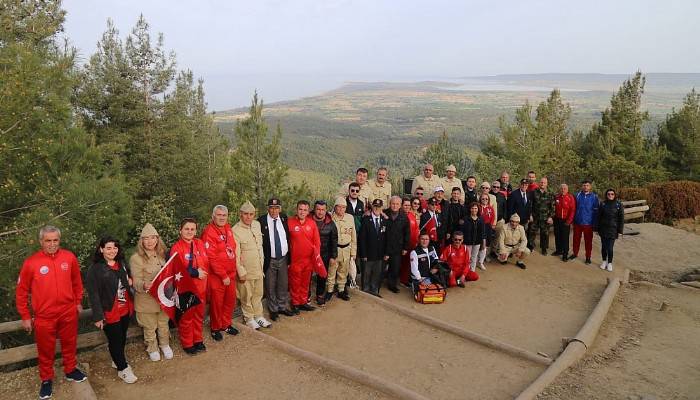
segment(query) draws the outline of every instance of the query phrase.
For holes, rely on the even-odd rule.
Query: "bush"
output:
[[[642,188],[624,188],[620,190],[619,197],[623,200],[646,200],[650,208],[648,215],[649,221],[667,224],[671,224],[674,219],[689,218],[693,218],[700,214],[700,182],[686,181],[673,181],[669,182],[657,183],[650,184]]]

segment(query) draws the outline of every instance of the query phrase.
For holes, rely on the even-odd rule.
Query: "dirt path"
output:
[[[511,399],[539,375],[543,366],[482,347],[390,311],[371,300],[356,296],[349,303],[335,299],[322,310],[303,314],[298,318],[283,318],[267,333],[297,346],[344,363],[436,399]],[[700,290],[633,285],[623,288],[595,344],[585,359],[559,378],[541,397],[547,399],[615,399],[638,400],[649,394],[658,399],[698,399],[699,394],[700,347],[693,344],[700,335]],[[593,265],[585,266],[581,258],[564,264],[555,257],[533,254],[527,261],[527,270],[490,263],[479,281],[449,291],[447,302],[441,305],[419,305],[413,302],[407,289],[398,294],[382,291],[386,300],[518,347],[556,357],[561,349],[561,338],[574,335],[593,309],[611,274],[598,269],[600,244],[594,239]],[[194,398],[307,399],[386,399],[384,395],[285,354],[248,334],[215,343],[207,338],[208,353],[195,357],[185,357],[177,344],[175,360],[156,363],[149,362],[140,342],[128,345],[128,356],[140,381],[134,385],[123,385],[116,377],[105,348],[79,354],[80,361],[89,364],[89,379],[101,399],[153,398],[190,399]],[[657,224],[635,224],[641,235],[625,237],[616,243],[615,270],[612,275],[621,276],[625,267],[635,270],[633,280],[647,280],[665,284],[688,268],[700,264],[700,236]],[[35,399],[38,387],[36,368],[0,374],[0,399]],[[69,386],[58,380],[54,399],[70,399]],[[665,312],[657,311],[662,300],[671,305]]]

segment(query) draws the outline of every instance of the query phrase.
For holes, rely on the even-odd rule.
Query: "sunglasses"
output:
[[[453,239],[453,242],[461,242],[464,240],[462,239]]]
[[[417,196],[421,196],[425,193],[421,192],[416,192],[416,193]]]
[[[361,191],[358,189],[351,189],[350,192],[354,193],[358,193]]]
[[[500,189],[500,186],[494,186],[491,188]]]
[[[490,189],[490,187],[486,186],[481,186],[481,189]]]

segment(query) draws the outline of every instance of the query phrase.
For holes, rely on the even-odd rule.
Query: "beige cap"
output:
[[[248,213],[253,212],[253,214],[256,210],[254,206],[250,201],[245,201],[240,208],[240,212],[244,212]]]
[[[334,206],[345,206],[347,205],[346,200],[344,197],[340,196],[336,198]]]
[[[140,235],[141,238],[149,236],[159,236],[159,235],[157,231],[152,224],[148,223],[146,223],[146,224],[143,228]]]
[[[510,217],[510,221],[513,221],[520,222],[521,219],[520,218],[518,214],[516,214],[518,213],[514,214]]]
[[[455,166],[451,164],[446,167],[446,171],[448,171],[457,172],[457,171]]]

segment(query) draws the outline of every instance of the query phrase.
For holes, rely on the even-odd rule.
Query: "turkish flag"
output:
[[[326,268],[320,255],[316,255],[314,261],[314,272],[316,272],[321,279],[326,279],[328,274]]]
[[[435,242],[439,241],[438,240],[437,230],[437,226],[435,218],[430,218],[421,229],[422,234],[423,233],[427,233],[429,236],[430,241]]]
[[[191,307],[201,303],[201,301],[196,294],[196,289],[191,277],[180,272],[184,268],[178,268],[178,259],[176,259],[177,252],[174,252],[153,280],[152,284],[148,292],[154,297],[159,304],[162,310],[168,315],[171,320],[177,322],[183,313]]]

